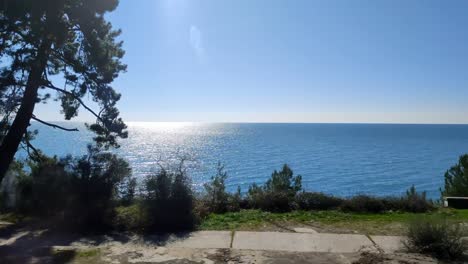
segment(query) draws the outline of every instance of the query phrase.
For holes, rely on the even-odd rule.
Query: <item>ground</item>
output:
[[[297,252],[277,250],[260,250],[236,249],[227,243],[227,248],[193,248],[202,244],[196,243],[185,243],[183,247],[174,247],[169,244],[161,247],[162,240],[171,240],[167,237],[155,236],[141,236],[133,234],[114,234],[86,237],[60,233],[51,233],[46,230],[30,230],[21,228],[12,232],[7,240],[0,241],[0,255],[1,263],[16,263],[20,264],[33,263],[73,263],[77,264],[118,263],[135,263],[139,264],[158,263],[172,264],[249,263],[270,263],[274,264],[291,263],[343,264],[358,263],[408,263],[421,264],[438,263],[431,258],[413,254],[397,253],[383,253],[376,250],[365,250],[349,253],[327,252]],[[176,240],[184,240],[185,236],[180,236]],[[205,242],[208,238],[201,237]]]
[[[83,264],[106,263],[265,263],[358,263],[366,264],[383,263],[439,263],[433,258],[391,250],[387,251],[384,247],[373,247],[388,238],[374,235],[400,235],[404,233],[405,222],[420,215],[405,213],[364,214],[346,213],[335,211],[313,212],[295,212],[279,214],[249,210],[236,213],[209,216],[199,227],[203,230],[228,230],[221,232],[198,232],[198,240],[190,240],[187,235],[148,235],[144,236],[132,233],[113,233],[97,236],[85,236],[69,233],[55,232],[29,224],[14,214],[0,216],[0,263],[74,263]],[[320,252],[305,252],[311,247],[304,244],[309,232],[313,235],[338,236],[329,233],[340,233],[345,238],[350,236],[367,237],[371,246],[348,250],[327,250],[319,249]],[[457,222],[468,222],[468,210],[439,210],[429,215],[442,214]],[[255,231],[271,231],[262,233],[250,232],[242,232],[242,230]],[[330,242],[330,247],[337,246],[335,242]],[[262,239],[266,242],[260,243],[254,239]],[[174,247],[174,243],[180,246]]]

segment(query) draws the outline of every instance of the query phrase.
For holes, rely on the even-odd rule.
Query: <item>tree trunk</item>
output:
[[[13,160],[17,150],[25,133],[30,123],[36,102],[39,88],[42,80],[42,75],[45,69],[48,60],[48,56],[51,46],[50,41],[46,38],[39,48],[35,61],[33,62],[31,71],[29,74],[27,83],[20,107],[11,126],[0,147],[0,183],[8,170],[9,166]]]

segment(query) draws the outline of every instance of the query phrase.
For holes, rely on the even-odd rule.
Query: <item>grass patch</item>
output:
[[[420,214],[404,212],[368,213],[361,213],[343,212],[334,210],[330,211],[296,211],[285,213],[275,213],[265,212],[258,210],[244,210],[222,214],[210,214],[207,218],[203,220],[199,228],[203,230],[262,230],[277,229],[279,226],[292,227],[299,225],[310,225],[329,232],[355,232],[367,234],[398,235],[404,234],[406,230],[406,224],[417,216],[444,216],[451,220],[458,222],[468,222],[468,210],[441,209],[433,212]]]
[[[54,250],[52,251],[53,263],[68,263],[70,262],[80,264],[89,264],[100,263],[100,256],[101,254],[100,249],[93,248],[91,249],[77,249],[79,250],[71,249],[66,249]]]
[[[76,254],[76,257],[79,258],[88,258],[95,257],[100,255],[100,250],[98,249],[89,249],[85,250],[78,250]]]

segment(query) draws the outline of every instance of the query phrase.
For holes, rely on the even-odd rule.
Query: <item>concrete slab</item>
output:
[[[403,249],[403,242],[405,238],[406,237],[400,236],[370,236],[372,240],[376,243],[379,248],[383,250],[387,253],[392,253],[396,251],[399,251]]]
[[[165,245],[165,247],[172,248],[190,248],[211,249],[230,248],[231,240],[231,231],[199,231],[197,232],[193,232],[185,237],[177,238],[172,240]]]
[[[298,233],[309,233],[316,234],[319,233],[315,230],[311,228],[294,228],[293,230]]]
[[[325,234],[321,233],[317,234],[293,233],[269,232],[236,232],[234,236],[233,247],[235,249],[268,250],[288,251],[301,252],[321,252],[344,253],[349,253],[358,252],[361,248],[368,247],[373,247],[374,245],[365,235],[345,234]]]

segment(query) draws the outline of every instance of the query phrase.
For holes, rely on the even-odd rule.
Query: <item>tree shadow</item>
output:
[[[30,263],[34,262],[43,263],[68,263],[76,257],[76,249],[84,246],[90,248],[109,243],[116,242],[123,244],[133,242],[142,243],[157,247],[166,246],[171,243],[188,238],[191,232],[184,232],[166,233],[162,232],[151,234],[139,234],[123,232],[114,232],[91,235],[84,235],[79,233],[60,230],[38,228],[38,226],[34,226],[15,225],[0,230],[0,260],[5,261],[1,263]]]

